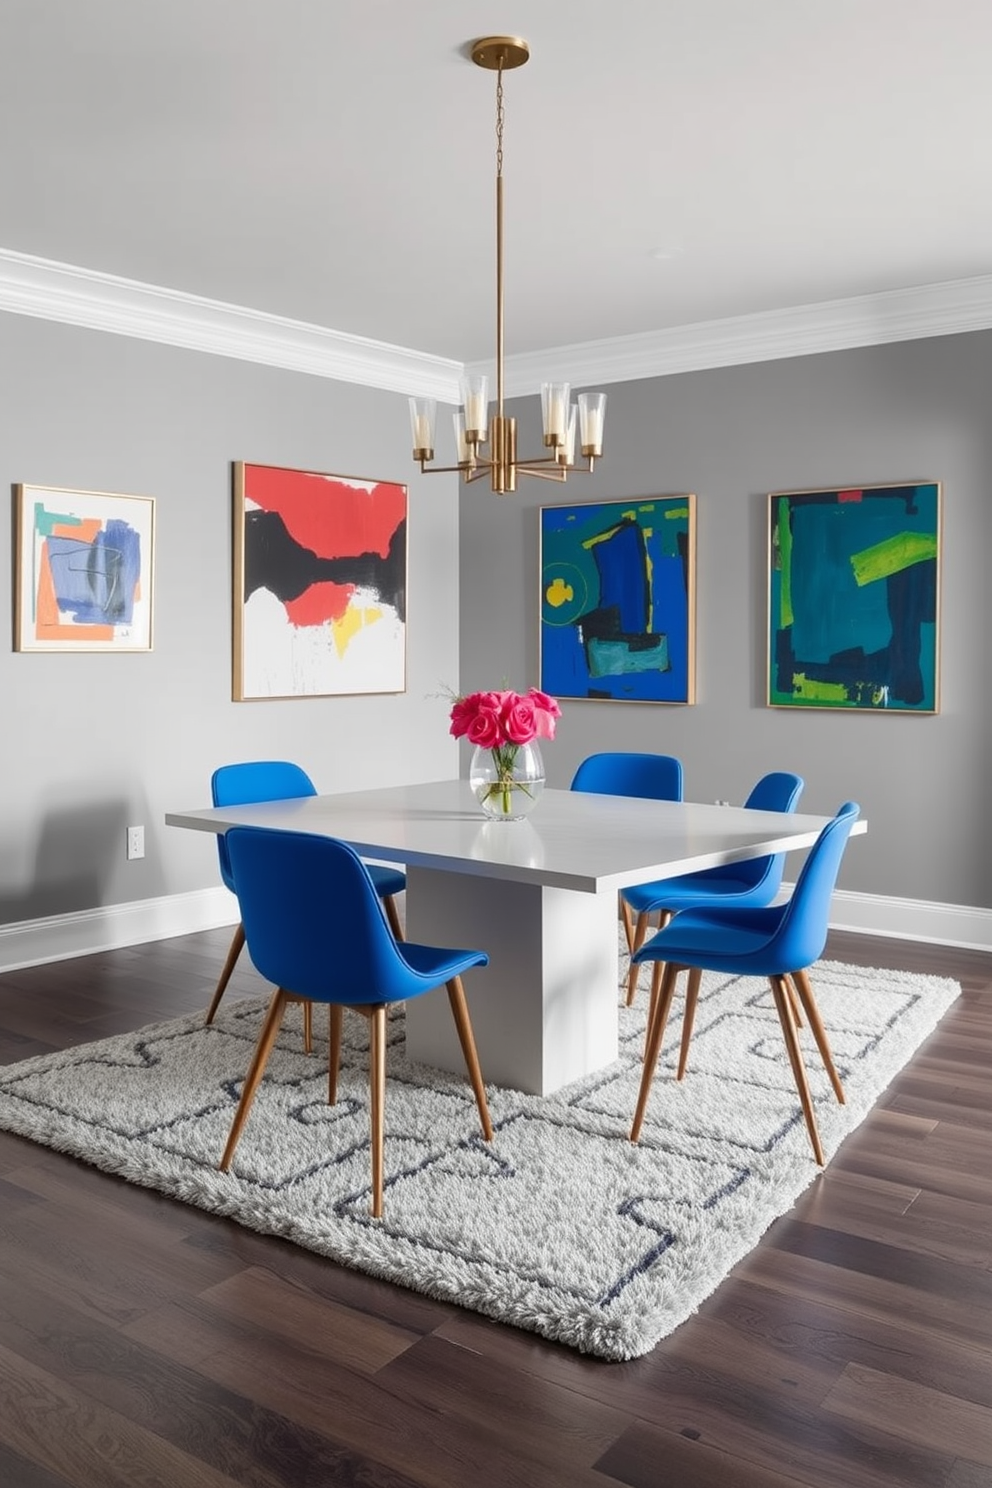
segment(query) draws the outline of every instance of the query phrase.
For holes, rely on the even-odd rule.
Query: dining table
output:
[[[236,806],[167,812],[167,825],[217,834],[242,825],[319,834],[344,841],[365,858],[406,868],[406,938],[412,942],[486,950],[490,963],[467,974],[465,983],[482,1071],[487,1082],[545,1096],[612,1063],[619,1053],[618,892],[628,886],[811,846],[830,817],[694,802],[676,802],[546,788],[529,817],[512,822],[486,818],[465,779],[453,779]],[[408,1058],[461,1074],[465,1065],[445,998],[425,997],[405,1007]],[[852,833],[868,830],[861,818]]]

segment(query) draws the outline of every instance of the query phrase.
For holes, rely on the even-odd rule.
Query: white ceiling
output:
[[[223,301],[463,361],[490,357],[494,340],[494,78],[466,59],[471,40],[496,31],[528,38],[532,61],[506,78],[506,349],[509,354],[988,274],[992,269],[992,0],[611,0],[167,0],[0,0],[0,40],[6,65],[0,100],[0,247]]]

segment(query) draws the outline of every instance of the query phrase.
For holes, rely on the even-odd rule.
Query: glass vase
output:
[[[471,761],[469,779],[472,790],[487,818],[502,821],[516,821],[528,815],[537,804],[545,786],[545,770],[540,749],[536,741],[519,745],[508,744],[492,749],[476,747]]]

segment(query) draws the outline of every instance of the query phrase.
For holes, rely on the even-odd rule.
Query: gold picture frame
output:
[[[933,715],[940,709],[940,566],[942,531],[942,489],[936,480],[770,493],[768,500],[767,706]]]
[[[152,650],[155,507],[154,498],[88,490],[24,484],[13,487],[15,524],[14,650],[18,652],[146,652]]]

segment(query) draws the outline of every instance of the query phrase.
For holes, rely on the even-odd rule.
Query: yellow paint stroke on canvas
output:
[[[545,597],[548,604],[553,608],[557,608],[564,604],[572,601],[574,597],[574,591],[571,585],[566,584],[560,577],[556,577],[546,590]]]
[[[338,654],[342,657],[351,641],[359,631],[384,617],[381,609],[373,607],[362,609],[355,607],[349,607],[342,618],[331,622],[331,634]]]

